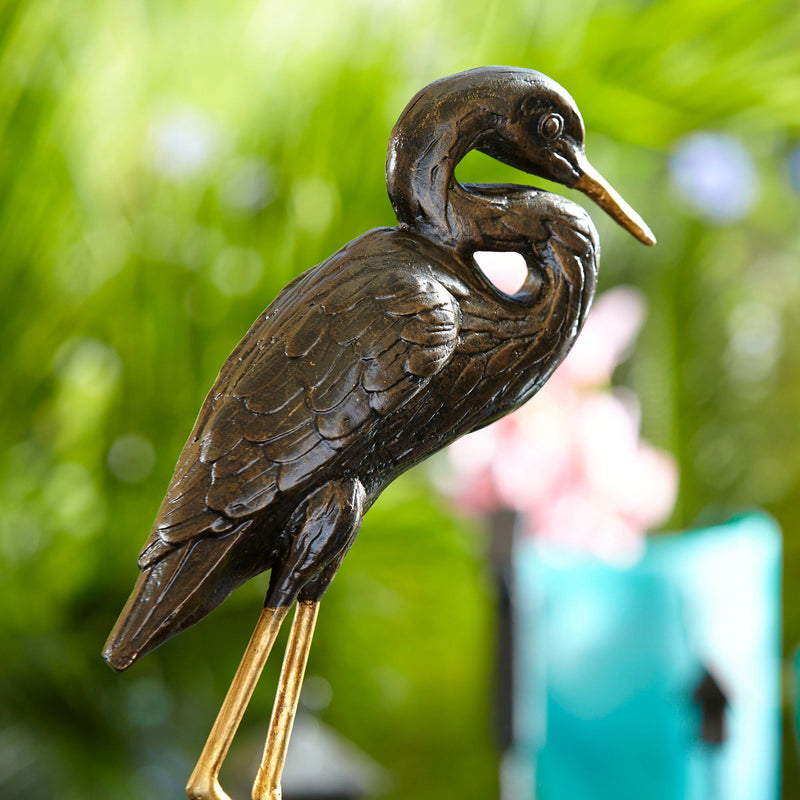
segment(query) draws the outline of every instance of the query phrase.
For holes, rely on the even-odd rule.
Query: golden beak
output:
[[[619,224],[645,245],[654,245],[656,240],[651,230],[640,216],[592,166],[588,161],[582,158],[580,164],[583,174],[573,188],[580,190],[595,202]]]

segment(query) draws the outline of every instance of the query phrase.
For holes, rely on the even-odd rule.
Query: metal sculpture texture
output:
[[[596,230],[584,209],[550,192],[517,185],[463,185],[454,178],[454,168],[472,148],[534,175],[583,191],[644,244],[656,242],[646,225],[585,160],[583,121],[570,95],[550,78],[528,69],[487,66],[432,82],[411,100],[391,134],[386,171],[388,191],[400,225],[369,231],[289,284],[259,318],[226,361],[199,414],[139,560],[141,575],[105,646],[104,657],[118,671],[210,612],[241,584],[262,571],[272,570],[264,609],[186,791],[191,799],[226,800],[217,775],[281,624],[292,604],[297,603],[263,758],[252,793],[257,800],[280,798],[280,779],[319,603],[357,534],[364,513],[394,478],[445,445],[517,408],[537,392],[569,350],[581,328],[595,289],[599,250]],[[526,282],[513,297],[500,292],[483,276],[472,255],[485,250],[520,252],[528,267]]]

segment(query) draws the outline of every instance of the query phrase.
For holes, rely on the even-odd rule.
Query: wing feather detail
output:
[[[354,451],[359,440],[379,442],[385,415],[401,407],[449,362],[459,340],[459,306],[453,294],[426,269],[410,268],[408,257],[387,259],[386,255],[349,259],[347,248],[319,267],[292,283],[260,317],[225,364],[200,413],[196,426],[183,452],[142,557],[146,563],[184,541],[229,530],[236,521],[262,511],[282,494],[297,490],[317,472],[363,457]]]

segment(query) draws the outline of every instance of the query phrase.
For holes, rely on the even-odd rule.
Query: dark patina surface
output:
[[[584,126],[570,96],[549,78],[530,70],[490,67],[455,75],[425,87],[407,106],[391,135],[386,184],[400,225],[370,231],[288,285],[252,327],[223,366],[187,442],[139,562],[141,575],[105,647],[104,658],[120,671],[166,639],[202,618],[242,583],[263,570],[272,570],[264,609],[186,789],[190,800],[231,800],[219,784],[219,771],[289,607],[297,601],[263,756],[252,791],[255,800],[281,800],[280,781],[321,597],[357,534],[364,513],[393,478],[458,437],[483,426],[521,405],[541,387],[572,345],[584,321],[596,285],[598,238],[589,217],[581,208],[556,195],[529,187],[461,185],[454,177],[455,165],[473,148],[526,171],[583,191],[644,243],[654,243],[650,230],[589,164],[583,152]],[[513,297],[499,291],[482,275],[473,254],[484,250],[518,251],[527,262],[527,280]]]
[[[115,669],[124,669],[144,653],[203,617],[238,586],[261,571],[271,569],[267,608],[320,599],[355,537],[364,513],[393,478],[445,445],[519,407],[540,388],[569,350],[579,332],[594,293],[599,252],[596,232],[585,210],[557,195],[521,185],[462,185],[453,177],[456,164],[473,148],[530,173],[583,190],[642,241],[653,243],[648,228],[588,164],[583,152],[584,126],[570,95],[544,75],[529,70],[493,67],[473,70],[430,84],[411,101],[392,132],[387,163],[387,187],[400,225],[369,231],[288,285],[257,320],[223,366],[187,442],[139,562],[141,576],[107,644],[104,656]],[[522,253],[528,266],[527,281],[513,297],[502,293],[485,278],[472,257],[480,249]]]

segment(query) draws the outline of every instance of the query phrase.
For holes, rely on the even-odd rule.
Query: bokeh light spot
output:
[[[5,510],[0,522],[0,556],[7,561],[14,563],[22,563],[33,558],[41,548],[42,540],[42,531],[36,519],[24,513]]]
[[[255,158],[241,158],[233,163],[227,176],[222,182],[220,189],[221,200],[228,210],[243,215],[253,214],[261,210],[271,203],[275,195],[274,181],[271,170],[263,160]]]
[[[294,224],[310,233],[317,234],[324,232],[331,224],[339,202],[338,192],[335,186],[329,182],[319,177],[310,177],[296,182],[292,188],[291,201],[291,208],[294,218]]]
[[[715,223],[730,223],[744,218],[751,210],[757,197],[758,183],[757,174],[751,157],[740,141],[725,133],[703,132],[690,135],[680,140],[674,148],[670,161],[670,171],[672,180],[681,197],[705,218]]]
[[[43,488],[44,499],[53,516],[57,518],[68,533],[77,538],[83,538],[93,535],[104,523],[104,511],[103,504],[92,476],[83,465],[72,462],[58,464],[50,473]]]
[[[301,700],[304,707],[310,711],[315,712],[321,711],[328,707],[332,699],[333,694],[333,690],[329,681],[320,675],[312,675],[305,679],[302,689]]]
[[[86,395],[105,396],[112,390],[118,380],[121,369],[119,358],[113,349],[98,340],[97,339],[70,339],[58,349],[54,362],[55,370],[65,386],[79,390]]]
[[[733,380],[737,382],[751,383],[763,380],[772,374],[780,357],[782,340],[782,320],[778,309],[762,302],[746,301],[736,306],[730,315],[727,323],[729,340],[725,358],[725,363]]]
[[[121,481],[128,483],[138,483],[146,479],[151,472],[155,463],[155,453],[152,444],[147,440],[135,434],[129,434],[117,438],[112,444],[109,450],[107,460],[108,466],[113,475]]]
[[[221,293],[228,296],[235,296],[246,295],[256,287],[261,279],[263,272],[263,262],[259,253],[252,249],[232,246],[224,249],[213,263],[211,273],[212,280]]]
[[[160,118],[154,121],[150,130],[150,142],[152,167],[156,173],[167,179],[179,181],[193,176],[205,168],[218,149],[219,136],[216,127],[211,119],[197,108],[187,106],[169,110]]]

